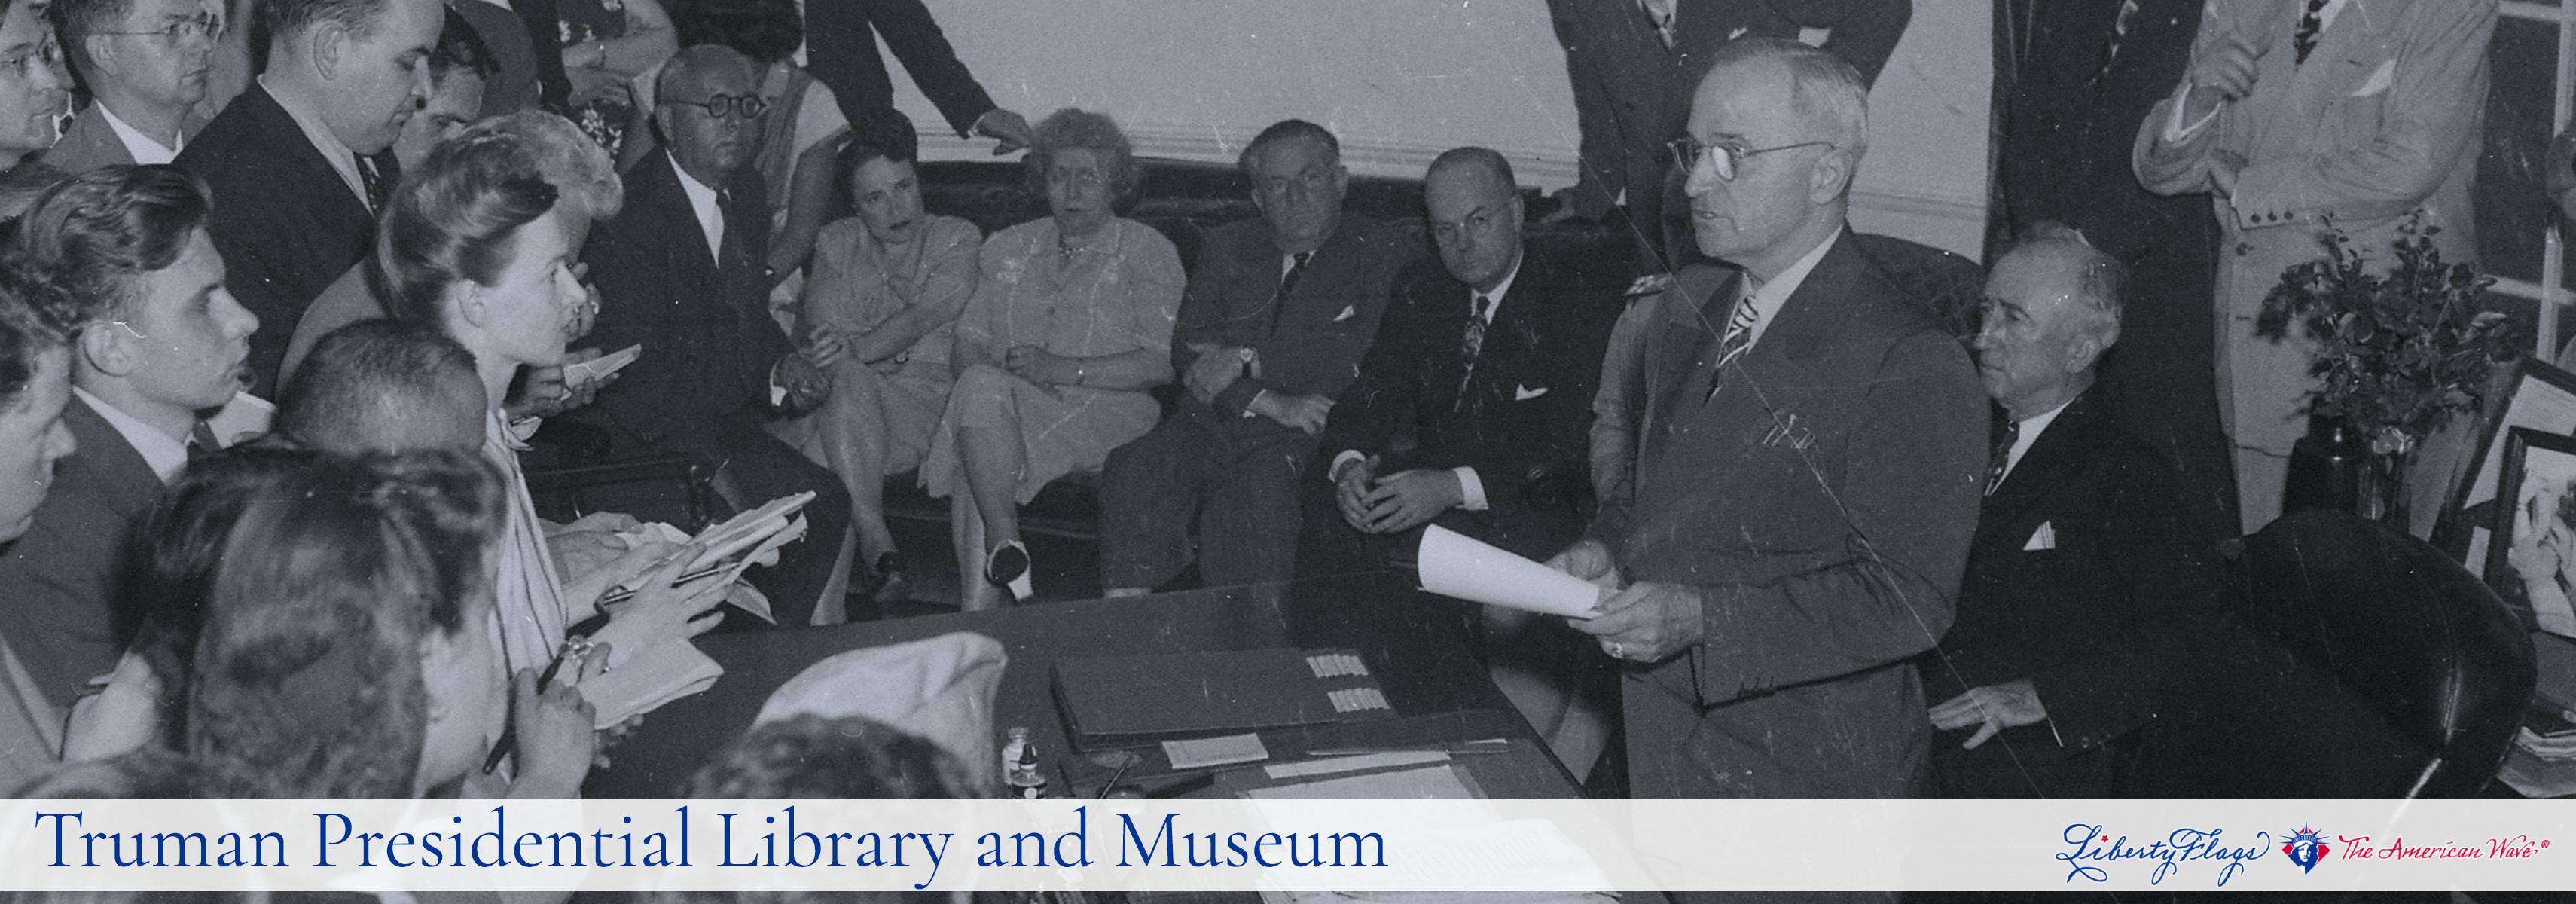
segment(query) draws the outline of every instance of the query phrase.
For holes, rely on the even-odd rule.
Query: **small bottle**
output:
[[[1016,726],[1009,729],[1009,741],[1002,750],[1002,765],[1005,782],[1011,787],[1013,796],[1025,799],[1038,799],[1047,781],[1040,767],[1036,747],[1030,740],[1029,728]]]

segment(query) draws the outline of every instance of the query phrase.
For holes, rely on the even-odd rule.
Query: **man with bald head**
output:
[[[1423,525],[1434,523],[1532,558],[1549,556],[1577,537],[1589,510],[1585,431],[1608,330],[1620,307],[1615,292],[1585,285],[1574,267],[1537,257],[1522,239],[1523,199],[1508,161],[1492,149],[1465,146],[1439,155],[1424,177],[1425,207],[1438,258],[1417,261],[1398,276],[1377,340],[1361,363],[1359,380],[1331,411],[1319,445],[1320,472],[1308,480],[1298,567],[1301,574],[1329,574],[1385,565],[1389,552],[1417,546]],[[1600,750],[1605,703],[1597,702],[1565,732],[1568,695],[1588,685],[1606,699],[1605,666],[1575,635],[1554,623],[1498,625],[1487,652],[1500,682],[1575,775],[1582,776]]]
[[[1994,456],[1955,623],[1937,650],[1922,661],[1933,726],[1943,732],[1932,748],[1938,794],[1954,797],[2099,798],[2125,796],[2119,771],[2139,732],[2166,711],[2166,679],[2194,661],[2193,635],[2219,619],[2222,577],[2205,532],[2190,530],[2177,503],[2176,478],[2154,447],[2121,427],[2116,402],[2094,387],[2096,367],[2117,338],[2130,281],[2122,264],[2064,228],[2054,226],[2002,255],[1992,268],[1976,350],[1982,382],[1997,408]]]
[[[611,456],[624,458],[686,453],[718,467],[714,489],[738,511],[805,489],[818,495],[803,511],[811,526],[805,541],[788,545],[778,565],[749,572],[784,626],[804,625],[824,600],[836,604],[847,571],[841,556],[849,516],[848,496],[838,479],[762,429],[766,419],[819,402],[830,381],[797,351],[766,309],[767,218],[761,176],[751,160],[758,149],[760,117],[787,112],[766,110],[757,92],[757,71],[746,57],[720,45],[698,45],[674,54],[659,77],[654,118],[660,148],[625,174],[625,203],[615,217],[594,227],[582,252],[602,301],[594,329],[580,344],[612,349],[641,344],[641,355],[589,404],[564,418],[601,427],[611,439]]]
[[[1688,167],[1692,222],[1699,250],[1731,266],[1693,265],[1678,273],[1674,288],[1642,302],[1650,328],[1631,368],[1606,374],[1602,398],[1628,407],[1630,476],[1608,487],[1585,538],[1556,557],[1558,567],[1616,590],[1597,617],[1572,622],[1621,663],[1631,790],[1635,797],[1894,797],[1914,794],[1931,736],[1913,657],[1931,647],[1949,623],[1985,468],[1985,406],[1965,354],[1903,289],[1864,255],[1845,222],[1849,188],[1868,141],[1864,87],[1850,64],[1797,42],[1747,37],[1724,46],[1695,96],[1678,162]]]
[[[445,14],[439,0],[258,0],[257,13],[270,36],[267,69],[177,155],[175,162],[208,184],[215,207],[209,230],[228,268],[227,288],[267,326],[252,337],[254,392],[273,393],[284,352],[301,313],[331,282],[373,250],[377,212],[401,174],[387,149],[431,92],[428,62]]]

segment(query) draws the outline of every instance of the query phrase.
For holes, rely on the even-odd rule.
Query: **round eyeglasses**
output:
[[[1832,149],[1837,146],[1831,142],[1811,141],[1755,149],[1732,143],[1705,144],[1692,137],[1685,136],[1666,142],[1676,162],[1686,173],[1693,172],[1700,161],[1705,160],[1713,169],[1714,174],[1720,181],[1731,181],[1736,177],[1738,168],[1743,161],[1752,157],[1777,151],[1818,146]]]

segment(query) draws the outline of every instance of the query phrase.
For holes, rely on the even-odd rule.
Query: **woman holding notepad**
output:
[[[571,238],[587,219],[583,204],[559,203],[558,189],[543,178],[540,144],[508,131],[474,132],[439,146],[391,200],[377,248],[395,318],[434,326],[471,352],[490,412],[481,455],[503,471],[508,498],[506,535],[498,546],[496,601],[504,656],[511,670],[548,667],[574,626],[596,615],[605,592],[612,586],[646,584],[631,599],[610,609],[610,620],[590,638],[609,645],[610,669],[660,642],[702,633],[714,619],[691,620],[719,604],[728,581],[675,579],[655,586],[642,578],[663,560],[700,553],[698,545],[648,544],[574,582],[559,578],[522,474],[502,405],[516,370],[561,365],[567,342],[585,311],[586,294],[570,263],[577,248]]]

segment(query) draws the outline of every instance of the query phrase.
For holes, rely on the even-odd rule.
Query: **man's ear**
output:
[[[1848,152],[1836,146],[1819,156],[1810,170],[1810,202],[1819,205],[1830,203],[1842,195],[1847,188],[1853,174],[1852,160]]]
[[[306,35],[309,63],[324,81],[335,81],[354,35],[345,25],[325,19],[314,24]]]
[[[98,71],[123,71],[124,61],[117,57],[114,51],[114,42],[110,36],[93,34],[81,40],[81,49]]]
[[[656,107],[652,113],[651,118],[657,142],[666,150],[674,146],[674,142],[671,136],[674,134],[673,121],[674,112],[670,105],[657,102]]]
[[[142,349],[127,325],[119,322],[99,321],[84,327],[75,341],[80,359],[88,368],[110,376],[121,377],[131,373],[139,363]]]

